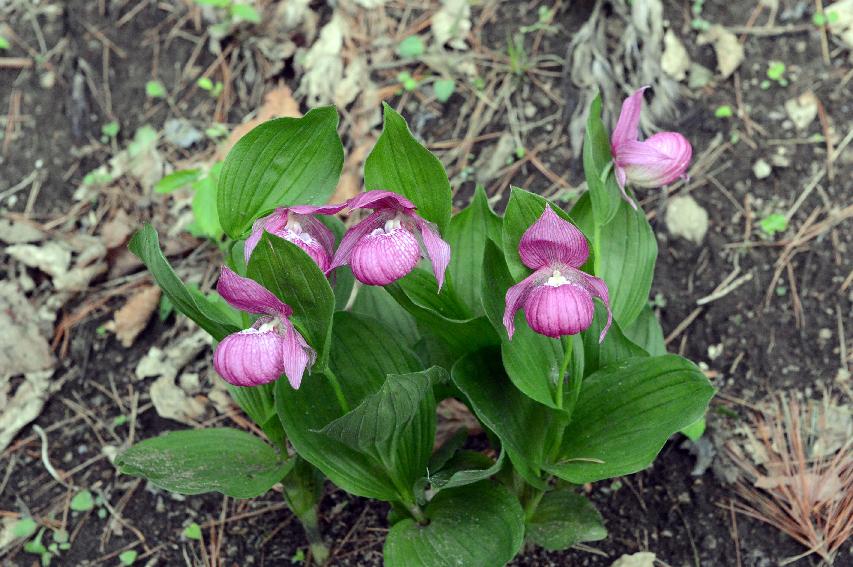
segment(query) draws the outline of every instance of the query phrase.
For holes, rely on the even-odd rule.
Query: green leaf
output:
[[[200,526],[195,522],[188,524],[183,531],[183,535],[188,539],[200,541],[202,540],[202,531]]]
[[[101,130],[102,134],[110,138],[114,138],[118,133],[120,129],[120,124],[115,121],[111,121],[102,125]]]
[[[635,320],[623,330],[624,335],[630,340],[642,348],[652,356],[662,355],[667,353],[662,327],[651,307],[647,303],[646,305]]]
[[[545,487],[539,476],[540,470],[548,461],[548,454],[566,423],[565,415],[536,402],[516,389],[505,373],[496,349],[486,349],[464,356],[453,366],[451,374],[453,382],[466,395],[475,413],[482,423],[497,435],[516,469],[529,482],[535,486]]]
[[[20,518],[14,525],[12,529],[13,536],[16,538],[28,538],[36,532],[38,528],[37,522],[32,518]]]
[[[530,270],[523,263],[518,252],[519,243],[525,231],[540,218],[547,204],[551,205],[552,210],[560,217],[574,224],[574,219],[559,207],[540,196],[517,187],[512,187],[503,222],[502,244],[506,259],[506,263],[512,276],[519,281],[530,274]],[[584,234],[590,234],[584,230]]]
[[[310,521],[316,512],[316,508],[324,492],[324,478],[322,473],[307,461],[298,455],[294,457],[295,461],[294,467],[282,481],[284,495],[290,509],[301,521],[304,517]]]
[[[692,363],[676,355],[631,359],[602,369],[585,379],[569,425],[564,434],[560,451],[561,463],[546,467],[550,472],[572,483],[581,484],[633,473],[650,465],[667,439],[673,434],[703,416],[714,391],[704,374]]]
[[[759,225],[762,231],[769,236],[773,236],[779,232],[784,232],[788,226],[788,220],[785,215],[777,213],[773,213],[760,220]]]
[[[402,57],[413,58],[420,56],[424,53],[425,47],[422,39],[415,34],[404,39],[398,46],[398,52]]]
[[[126,566],[130,566],[134,564],[138,556],[138,552],[135,550],[128,550],[121,553],[118,557],[121,564]]]
[[[388,534],[384,549],[384,562],[387,567],[444,567],[450,565],[458,565],[468,567],[490,567],[507,564],[522,547],[524,530],[522,509],[516,498],[505,488],[490,481],[482,482],[441,492],[427,505],[425,512],[430,524],[421,526],[411,519],[404,519],[393,526]]]
[[[133,236],[128,247],[148,268],[157,283],[176,309],[194,321],[218,341],[229,334],[241,330],[229,322],[214,308],[207,301],[199,301],[193,292],[183,284],[177,276],[160,250],[157,232],[150,224],[147,224]]]
[[[92,494],[89,490],[81,490],[75,494],[70,503],[71,510],[79,512],[91,511],[94,507],[94,498]]]
[[[704,433],[706,426],[706,420],[703,414],[703,416],[693,423],[681,429],[681,433],[688,437],[691,441],[698,441]]]
[[[6,50],[10,49],[11,45],[9,41],[4,37],[0,35],[0,50]]]
[[[563,550],[582,542],[603,540],[607,535],[601,515],[585,497],[569,489],[564,489],[547,492],[537,506],[532,517],[528,520],[526,534],[531,541],[548,550]]]
[[[436,100],[443,103],[448,101],[454,92],[455,90],[455,81],[452,79],[438,79],[433,84],[434,93]]]
[[[615,216],[620,204],[624,202],[613,172],[609,171],[604,181],[601,176],[608,167],[612,160],[609,138],[601,118],[601,98],[599,94],[593,101],[589,111],[583,146],[583,166],[596,223],[602,226],[610,222]]]
[[[203,172],[199,169],[188,169],[186,170],[178,170],[164,177],[154,185],[155,192],[162,194],[171,192],[191,184],[199,180]]]
[[[218,207],[221,226],[230,237],[237,239],[247,230],[258,216],[276,207],[297,204],[323,204],[332,195],[339,179],[343,163],[343,148],[337,132],[338,114],[333,106],[312,109],[302,118],[280,118],[266,122],[253,129],[236,143],[224,161],[218,189]]]
[[[387,104],[383,103],[384,115],[383,131],[365,162],[365,186],[367,190],[381,189],[393,191],[406,197],[414,203],[420,216],[437,224],[442,234],[448,225],[451,215],[451,187],[446,173],[440,161],[414,138],[402,116]]]
[[[492,477],[500,471],[504,462],[505,451],[502,450],[497,460],[493,460],[482,453],[471,451],[460,451],[455,454],[435,473],[431,473],[427,480],[433,490],[449,489],[474,483]]]
[[[217,188],[218,168],[214,167],[209,175],[193,184],[195,192],[192,202],[192,208],[194,219],[193,225],[190,231],[195,236],[201,236],[217,240],[222,237],[223,231],[220,225],[217,209]]]
[[[232,16],[237,19],[257,24],[261,22],[261,16],[255,8],[247,4],[233,3],[230,8]]]
[[[323,369],[327,360],[332,322],[335,304],[334,294],[327,279],[317,265],[305,251],[291,242],[265,232],[252,254],[247,269],[247,276],[261,284],[293,309],[293,320],[307,341],[317,352],[317,362],[319,371]]]
[[[298,454],[318,468],[342,489],[359,496],[391,501],[397,499],[397,489],[385,473],[383,468],[364,455],[342,443],[320,433],[325,426],[345,413],[338,403],[334,390],[326,376],[316,373],[304,379],[299,390],[294,390],[282,379],[276,383],[276,408],[288,437]],[[419,362],[413,353],[398,343],[390,331],[373,319],[346,312],[335,313],[329,367],[335,374],[350,407],[355,407],[366,397],[378,391],[389,374],[405,374],[419,370]]]
[[[624,336],[617,322],[613,322],[603,342],[599,343],[600,334],[606,323],[607,317],[606,308],[596,301],[594,318],[589,328],[581,333],[584,346],[584,376],[589,375],[599,369],[629,358],[649,356],[647,352]]]
[[[482,315],[481,294],[481,284],[483,268],[483,257],[486,241],[490,234],[499,234],[501,227],[501,219],[491,210],[483,186],[478,186],[470,204],[452,218],[445,237],[452,251],[449,267],[450,276],[462,300],[475,315]]]
[[[331,422],[322,429],[323,434],[357,450],[382,466],[398,487],[400,499],[404,501],[413,499],[412,487],[426,469],[435,439],[436,418],[432,382],[446,375],[446,371],[437,366],[422,372],[399,375],[389,375],[380,389],[375,393],[364,398],[361,403],[350,412]]]
[[[293,465],[293,460],[284,460],[278,452],[259,438],[244,431],[226,428],[173,431],[138,443],[117,457],[116,464],[122,473],[145,478],[157,486],[177,493],[191,495],[212,492],[217,492],[236,498],[252,498],[263,494],[284,477]]]
[[[145,87],[146,89],[146,95],[151,98],[163,98],[166,96],[167,92],[164,86],[161,82],[152,80],[147,82]]]
[[[282,426],[275,411],[274,398],[275,383],[268,383],[259,386],[243,387],[227,384],[226,385],[233,399],[240,407],[264,432],[272,443],[278,447],[284,446],[285,436]]]
[[[654,234],[642,210],[634,210],[629,204],[622,200],[613,220],[601,228],[598,238],[600,242],[594,245],[595,252],[598,256],[595,261],[595,275],[605,280],[607,284],[614,318],[623,327],[630,325],[647,304],[658,250]],[[593,221],[590,200],[585,194],[572,209],[571,214],[578,227],[587,234],[591,234],[593,230]]]
[[[385,287],[389,294],[425,328],[447,345],[454,355],[460,355],[480,348],[498,343],[498,337],[485,317],[474,318],[463,303],[453,292],[450,280],[446,281],[441,293],[437,293],[437,284],[433,274],[417,268],[407,276]]]
[[[359,288],[357,297],[350,311],[371,317],[379,321],[399,339],[401,343],[410,348],[414,347],[420,338],[420,334],[413,316],[397,303],[384,287],[378,286],[368,286],[364,285]]]

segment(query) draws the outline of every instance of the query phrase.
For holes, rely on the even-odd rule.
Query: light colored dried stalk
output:
[[[853,441],[849,434],[849,406],[836,406],[828,395],[822,402],[814,401],[800,402],[782,395],[776,398],[766,411],[753,413],[745,433],[749,447],[727,444],[727,452],[742,474],[735,487],[740,499],[733,504],[736,511],[770,524],[787,534],[807,548],[806,553],[783,561],[782,565],[815,553],[831,565],[837,552],[853,532]],[[839,433],[839,417],[843,425]]]

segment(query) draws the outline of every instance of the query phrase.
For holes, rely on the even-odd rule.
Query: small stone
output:
[[[833,334],[831,330],[827,328],[821,328],[818,333],[818,338],[821,340],[826,341],[832,338]]]
[[[687,239],[697,244],[701,243],[708,229],[709,221],[707,212],[689,195],[675,197],[669,201],[665,215],[665,222],[671,234]]]
[[[717,542],[716,538],[712,535],[708,533],[702,540],[701,544],[703,549],[710,550],[715,550],[717,547]]]
[[[764,179],[770,176],[772,172],[772,167],[764,159],[760,159],[754,163],[753,168],[753,173],[757,179]]]
[[[798,130],[804,130],[814,121],[818,114],[818,100],[812,91],[808,91],[798,96],[786,101],[784,106],[788,116],[791,120]]]
[[[52,89],[55,84],[56,78],[54,71],[48,71],[39,76],[39,83],[42,88],[46,90]]]
[[[524,106],[523,111],[525,117],[529,119],[536,117],[538,110],[535,105],[528,101]]]

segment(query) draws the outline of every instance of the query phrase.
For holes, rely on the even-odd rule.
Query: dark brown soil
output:
[[[823,64],[817,30],[768,37],[750,36],[745,44],[747,57],[740,69],[742,103],[765,131],[755,149],[742,141],[723,154],[716,165],[731,164],[716,176],[723,189],[707,183],[690,193],[708,212],[712,225],[701,247],[670,235],[663,223],[659,191],[646,194],[660,248],[653,294],[666,335],[672,332],[736,266],[753,280],[706,306],[668,348],[706,365],[716,387],[725,395],[755,403],[774,391],[791,389],[815,391],[831,386],[840,367],[838,318],[850,329],[851,297],[841,286],[851,269],[849,250],[853,235],[848,221],[803,248],[790,264],[803,318],[797,325],[792,284],[786,271],[773,288],[767,308],[763,304],[781,247],[768,246],[730,247],[744,240],[744,223],[752,223],[749,240],[763,241],[756,222],[771,212],[786,212],[827,157],[824,144],[785,145],[790,167],[774,167],[770,178],[756,180],[752,164],[778,150],[765,140],[791,138],[792,131],[783,127],[783,101],[811,88],[843,137],[853,122],[851,85],[839,82],[851,68],[842,51],[829,67]],[[46,220],[64,213],[83,174],[109,157],[110,148],[99,143],[101,125],[115,118],[122,124],[119,140],[127,140],[143,122],[160,126],[167,117],[183,114],[191,118],[215,111],[207,96],[194,91],[173,108],[145,99],[145,83],[155,74],[167,86],[175,83],[196,45],[184,38],[163,39],[177,21],[190,34],[199,34],[179,3],[171,9],[150,1],[119,30],[114,27],[137,3],[75,1],[58,18],[39,17],[40,31],[48,48],[66,42],[44,67],[20,70],[0,69],[0,101],[9,101],[13,92],[21,92],[22,134],[0,159],[2,191],[39,167],[46,176],[33,210],[35,219]],[[40,461],[40,443],[28,427],[0,460],[0,468],[10,476],[0,499],[0,510],[11,513],[28,511],[40,519],[65,523],[73,545],[53,565],[119,564],[115,556],[142,536],[157,565],[208,564],[211,553],[218,554],[222,565],[287,565],[308,547],[302,532],[275,492],[246,503],[211,495],[179,498],[117,473],[104,457],[73,475],[73,484],[101,493],[113,508],[122,504],[123,525],[113,528],[95,513],[60,515],[70,491],[53,481]],[[771,566],[804,550],[792,540],[763,524],[730,512],[731,492],[710,471],[691,477],[694,460],[678,438],[667,445],[652,468],[619,481],[587,487],[606,521],[610,536],[590,550],[548,553],[540,549],[526,550],[512,565],[609,565],[622,554],[651,549],[668,565],[726,565]],[[147,385],[132,380],[136,363],[173,325],[154,322],[129,350],[95,331],[109,316],[76,326],[69,353],[55,376],[70,377],[35,422],[44,428],[63,423],[49,433],[51,462],[65,472],[101,454],[101,440],[126,439],[129,425],[110,426],[123,411],[95,383],[125,394],[131,386],[147,401]],[[379,565],[388,505],[351,497],[330,486],[322,505],[322,527],[335,553],[331,565]],[[682,100],[680,120],[660,126],[685,133],[700,154],[719,131],[728,139],[732,129],[745,130],[742,122],[714,118],[715,107],[736,102],[735,84],[729,79]],[[785,236],[790,237],[816,207],[847,207],[851,196],[851,160],[843,157],[836,163],[834,182],[825,181],[802,204]],[[536,23],[536,2],[524,8],[504,2],[484,28],[482,42],[493,51],[505,51],[506,36],[520,25]],[[558,13],[559,32],[544,36],[538,52],[563,56],[570,36],[590,11],[592,2],[580,2]],[[694,59],[710,69],[716,65],[711,46],[697,46],[689,24],[689,3],[667,3],[666,14]],[[449,106],[431,116],[420,132],[430,143],[450,138],[463,95],[455,95]],[[706,2],[703,18],[726,25],[745,26],[752,10],[751,3]],[[540,154],[546,165],[575,185],[580,177],[580,161],[561,147]],[[223,531],[204,529],[205,548],[181,535],[191,521],[202,524],[271,507],[275,510],[226,523]],[[791,85],[762,90],[752,83],[761,80],[770,59],[785,60]],[[144,411],[135,425],[136,440],[182,426]],[[90,30],[101,30],[126,56],[110,55],[110,104],[106,105],[103,87],[103,44]],[[552,183],[529,164],[519,169],[511,182],[541,193]],[[27,19],[19,16],[8,23],[31,46],[38,41]],[[6,565],[34,565],[38,559],[18,549],[1,559]],[[552,132],[534,130],[524,142],[528,148],[552,137]],[[732,418],[711,410],[710,428],[726,428]],[[408,96],[402,110],[407,116],[423,115],[416,101]],[[1,203],[9,210],[22,212],[28,197],[23,192],[15,204]],[[237,122],[251,107],[234,106],[227,118]],[[543,78],[551,91],[562,92],[561,77]],[[203,48],[195,65],[209,65],[214,57]],[[488,133],[506,130],[505,117],[485,129]],[[50,69],[56,78],[51,89],[39,85]],[[457,188],[459,196],[470,194],[471,182]],[[89,410],[82,418],[68,400]],[[218,551],[210,544],[212,536],[221,541]],[[821,132],[816,120],[809,133]]]

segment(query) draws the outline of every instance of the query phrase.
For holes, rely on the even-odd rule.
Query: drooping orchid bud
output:
[[[645,188],[659,187],[671,183],[685,173],[692,157],[692,147],[688,140],[681,134],[674,132],[664,132],[658,133],[641,142],[639,138],[639,124],[644,92],[648,87],[641,87],[623,102],[622,109],[611,139],[611,150],[614,162],[614,173],[624,198],[636,208],[634,204],[625,191],[626,183]]]
[[[335,239],[333,233],[321,222],[312,215],[317,214],[333,214],[339,211],[343,206],[333,205],[321,206],[299,205],[286,208],[279,208],[271,214],[256,221],[253,226],[252,231],[245,243],[244,250],[245,260],[248,264],[252,252],[260,241],[264,232],[268,232],[291,242],[303,249],[325,273],[332,260]]]
[[[511,340],[515,331],[514,320],[518,309],[524,309],[525,317],[530,328],[538,333],[552,338],[579,333],[589,327],[593,320],[594,308],[593,298],[600,298],[608,310],[608,320],[598,339],[602,342],[612,322],[607,286],[604,281],[579,270],[590,254],[585,236],[575,226],[556,215],[549,205],[545,209],[539,219],[524,232],[519,244],[519,254],[523,263],[536,272],[507,290],[503,323]]]
[[[421,245],[431,261],[439,289],[443,286],[444,274],[450,259],[450,247],[441,237],[435,225],[417,215],[415,205],[401,195],[388,191],[375,190],[363,193],[349,200],[345,205],[352,209],[373,209],[372,213],[346,232],[327,271],[328,272],[339,266],[349,264],[357,280],[368,285],[388,285],[411,272],[422,256]]]
[[[216,291],[232,306],[246,312],[263,315],[249,328],[227,336],[217,345],[214,355],[214,368],[226,381],[237,386],[255,386],[275,381],[284,373],[293,388],[298,389],[305,371],[315,362],[316,354],[289,320],[293,310],[273,294],[255,281],[238,275],[227,267],[222,267]]]

